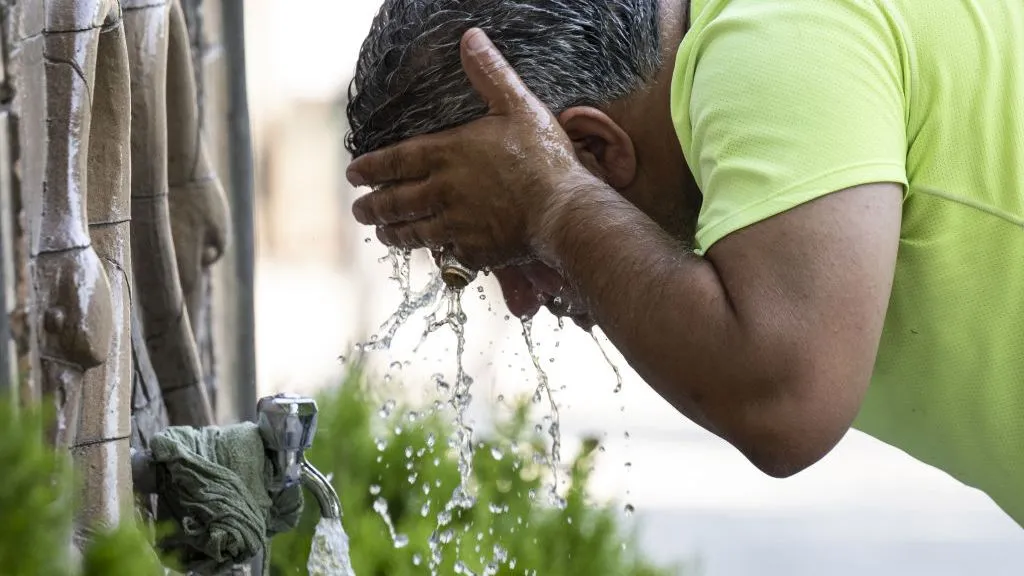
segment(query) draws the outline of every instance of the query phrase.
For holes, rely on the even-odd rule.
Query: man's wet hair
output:
[[[600,106],[625,97],[647,86],[661,66],[658,0],[385,0],[361,48],[346,110],[350,127],[345,146],[354,157],[421,135],[442,131],[484,117],[488,109],[472,88],[461,66],[460,43],[463,33],[474,26],[484,30],[527,85],[555,114],[574,106]]]

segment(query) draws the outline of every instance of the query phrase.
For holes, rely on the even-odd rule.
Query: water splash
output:
[[[602,355],[605,361],[613,372],[615,377],[616,383],[613,392],[617,394],[621,392],[623,387],[623,379],[619,368],[610,357],[606,349],[594,331],[590,330],[589,332],[595,344]]]
[[[428,542],[430,553],[428,564],[431,574],[435,576],[442,559],[442,547],[454,540],[454,534],[448,526],[456,509],[471,509],[475,503],[471,490],[473,451],[473,429],[467,424],[465,414],[472,400],[471,388],[473,380],[465,370],[463,361],[465,350],[465,329],[467,318],[462,306],[463,289],[448,287],[444,293],[443,302],[447,304],[446,315],[439,321],[437,316],[441,308],[441,304],[427,317],[427,323],[420,344],[432,333],[446,326],[456,335],[456,373],[453,385],[449,384],[441,374],[435,374],[432,379],[440,393],[449,395],[448,403],[454,411],[454,434],[450,444],[457,454],[460,483],[454,490],[450,499],[438,514],[436,528]],[[455,541],[457,550],[459,542]]]
[[[379,327],[378,334],[371,337],[370,341],[359,346],[362,350],[371,351],[385,350],[389,349],[395,336],[400,328],[416,313],[433,305],[439,300],[444,285],[439,270],[432,271],[430,279],[424,288],[419,291],[413,291],[411,284],[411,251],[389,248],[389,254],[384,258],[392,263],[392,274],[390,278],[397,283],[402,295],[402,300],[394,313]]]
[[[405,548],[409,543],[409,539],[406,535],[397,533],[389,514],[387,501],[382,497],[378,497],[373,504],[374,511],[378,513],[384,521],[394,545],[396,549]]]
[[[351,563],[349,553],[349,540],[339,519],[322,518],[316,528],[307,565],[307,570],[310,576],[355,576]]]
[[[606,349],[592,328],[589,332],[595,344],[601,353],[606,362],[613,372],[616,380],[616,384],[613,393],[618,394],[622,391],[623,385],[623,380],[620,369],[611,358]],[[629,448],[629,444],[631,436],[627,429],[623,434],[625,441],[625,446],[624,450],[628,458]],[[635,507],[631,504],[626,504],[625,511],[628,516],[632,515]],[[628,475],[632,468],[632,463],[628,461],[624,464]],[[627,487],[626,494],[627,499],[631,496],[631,491]],[[624,404],[619,407],[621,412],[625,412],[625,406]]]
[[[561,459],[560,424],[559,409],[550,386],[547,375],[541,365],[532,336],[532,320],[524,317],[521,321],[523,329],[522,333],[535,369],[538,384],[532,401],[538,404],[546,393],[550,409],[550,415],[544,419],[548,433],[552,441],[551,455],[548,461],[552,477],[552,481],[549,487],[549,496],[551,504],[561,509],[565,508],[566,502],[558,493],[559,480],[558,475],[558,467]]]

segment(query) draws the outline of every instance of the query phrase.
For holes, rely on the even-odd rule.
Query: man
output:
[[[1018,0],[965,0],[923,3],[912,0],[693,0],[692,4],[666,0],[388,0],[361,55],[350,110],[351,183],[375,188],[354,204],[354,215],[388,245],[450,249],[467,266],[495,268],[512,312],[532,314],[537,291],[598,323],[643,378],[681,412],[738,448],[761,470],[779,478],[797,473],[826,455],[853,425],[988,493],[1017,523],[1024,523],[1024,71],[1024,6]]]

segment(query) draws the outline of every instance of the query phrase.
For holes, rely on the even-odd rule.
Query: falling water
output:
[[[373,504],[373,508],[381,517],[387,527],[395,548],[403,548],[408,545],[409,541],[408,536],[397,533],[389,514],[387,501],[382,497],[378,497]]]
[[[604,359],[615,375],[616,383],[615,387],[613,391],[616,395],[622,391],[623,385],[623,381],[620,370],[611,358],[595,332],[591,329],[589,332],[595,344],[601,353]],[[626,515],[631,516],[635,510],[632,504],[627,503],[624,508]],[[629,432],[625,430],[624,437],[626,444],[626,451],[628,454],[630,436]],[[628,461],[625,463],[627,474],[631,471],[632,463]],[[624,411],[626,406],[622,405],[619,410]],[[630,490],[627,489],[626,496],[630,497]]]
[[[429,539],[429,546],[431,553],[429,565],[432,574],[437,574],[437,568],[441,561],[441,546],[454,540],[454,534],[447,526],[451,523],[453,510],[458,509],[470,509],[475,503],[470,490],[472,471],[473,445],[472,437],[473,429],[466,423],[465,414],[472,400],[471,387],[473,380],[466,372],[464,366],[466,315],[462,307],[463,290],[450,287],[445,290],[445,300],[447,304],[447,313],[442,320],[436,320],[436,312],[430,315],[421,342],[426,336],[440,328],[447,326],[451,328],[456,337],[456,373],[454,385],[450,386],[440,376],[435,376],[435,381],[440,391],[451,390],[449,402],[455,413],[455,431],[452,443],[458,457],[458,468],[460,475],[460,483],[454,490],[451,498],[438,515],[436,529]]]
[[[307,569],[310,576],[355,576],[349,556],[349,540],[339,519],[322,518],[316,528],[311,550],[307,565]]]
[[[616,384],[613,392],[617,394],[621,392],[623,385],[623,381],[620,370],[610,357],[608,353],[596,334],[592,329],[589,332],[595,344],[601,353],[604,359],[615,375]]]
[[[558,491],[559,482],[558,477],[558,467],[561,459],[560,450],[560,419],[559,410],[549,383],[546,373],[543,369],[536,351],[532,335],[532,320],[524,316],[521,320],[523,329],[522,333],[535,369],[538,384],[533,399],[534,403],[539,403],[542,399],[542,395],[546,395],[550,409],[550,416],[544,419],[548,424],[548,433],[552,440],[551,455],[548,461],[552,477],[552,481],[549,487],[549,496],[552,504],[560,508],[564,508],[566,504],[564,499],[559,496]]]
[[[457,454],[460,481],[447,502],[438,509],[436,528],[428,540],[430,554],[427,559],[415,554],[414,564],[418,566],[425,560],[433,576],[437,576],[442,562],[442,549],[454,541],[456,549],[456,573],[474,574],[459,558],[461,538],[456,536],[452,523],[457,511],[470,509],[476,504],[471,492],[472,462],[474,453],[473,430],[466,422],[466,413],[472,399],[471,390],[473,379],[466,373],[463,358],[465,351],[467,318],[463,308],[463,290],[445,286],[437,269],[433,271],[427,283],[417,291],[411,286],[411,251],[391,249],[383,260],[391,263],[391,279],[396,282],[401,293],[401,300],[395,312],[383,323],[371,340],[356,347],[360,351],[388,351],[398,331],[414,316],[433,307],[429,314],[419,342],[414,349],[414,354],[431,334],[447,326],[456,337],[455,378],[450,382],[440,373],[431,378],[454,412],[454,433],[448,444]],[[523,334],[536,374],[537,386],[533,401],[538,404],[547,396],[550,414],[544,418],[544,424],[551,439],[551,453],[543,459],[550,467],[552,481],[548,487],[551,505],[564,509],[566,502],[559,494],[559,467],[561,459],[560,414],[548,377],[541,364],[532,335],[532,320],[524,318],[522,322]],[[338,521],[324,521],[318,527],[309,564],[310,575],[353,576],[348,561],[348,541]],[[390,518],[387,500],[377,497],[372,507],[382,518],[397,549],[408,545],[408,536],[397,533]],[[507,552],[497,547],[482,574],[495,574],[499,565],[508,562]],[[593,338],[616,378],[615,394],[622,390],[622,375],[592,331]],[[395,407],[394,401],[387,401],[381,409],[381,418],[387,418]],[[418,477],[410,459],[406,467],[410,471],[409,484],[415,484]],[[429,499],[420,512],[426,516],[431,508]],[[441,410],[445,403],[436,401],[433,412]],[[432,454],[435,440],[431,436],[427,444]],[[422,487],[425,495],[429,494],[431,487],[425,483]],[[411,459],[411,447],[405,455]],[[508,563],[514,568],[515,558]]]
[[[411,251],[389,248],[389,253],[384,259],[390,261],[392,268],[391,279],[397,283],[402,295],[402,300],[394,313],[380,326],[378,334],[371,337],[370,341],[359,346],[362,350],[373,351],[389,349],[396,333],[415,313],[436,303],[444,285],[439,272],[434,272],[426,286],[421,291],[413,291],[411,284]]]

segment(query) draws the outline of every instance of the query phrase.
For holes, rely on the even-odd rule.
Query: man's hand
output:
[[[576,181],[593,179],[578,162],[571,142],[551,112],[525,87],[520,78],[481,30],[472,28],[462,38],[461,51],[464,71],[491,111],[486,117],[450,131],[418,137],[360,157],[351,164],[346,175],[353,185],[375,187],[375,191],[356,200],[352,211],[359,222],[377,227],[377,236],[384,244],[406,248],[450,248],[461,262],[475,268],[496,267],[536,257],[549,258],[544,228]]]

